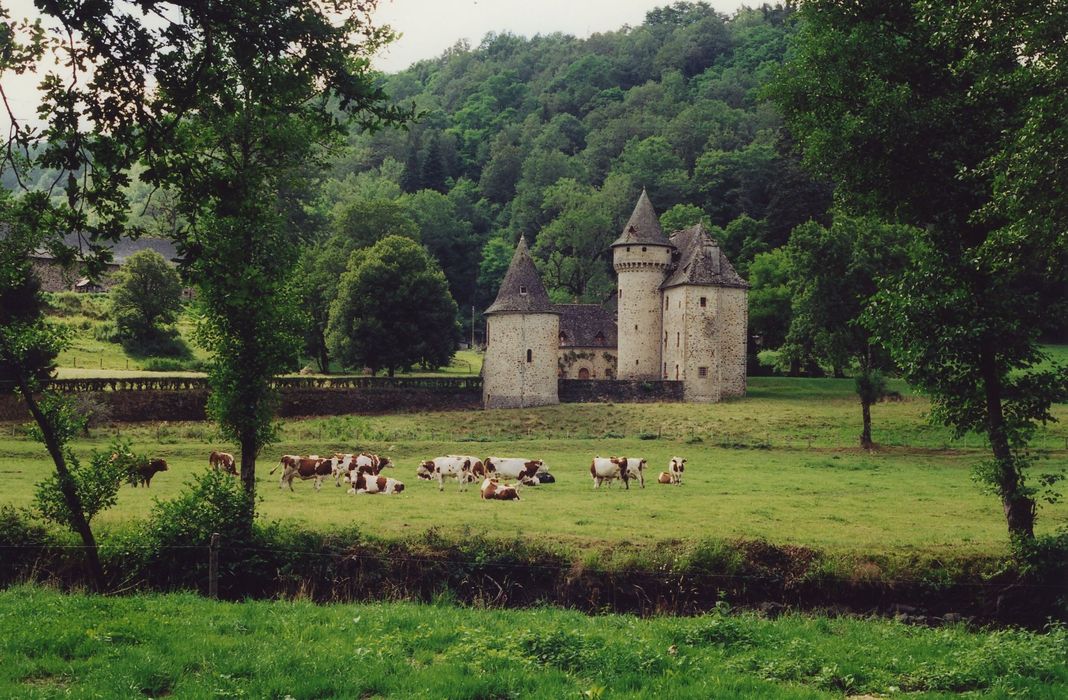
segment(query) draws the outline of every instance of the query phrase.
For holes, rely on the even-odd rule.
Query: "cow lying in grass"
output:
[[[396,479],[360,473],[354,473],[355,475],[351,482],[351,487],[348,493],[353,494],[363,494],[370,495],[379,494],[392,495],[401,493],[404,489],[404,484]]]
[[[487,478],[482,483],[480,489],[481,498],[487,500],[520,500],[518,489],[514,486],[504,485],[495,479]]]

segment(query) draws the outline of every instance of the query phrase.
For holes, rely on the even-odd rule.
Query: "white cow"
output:
[[[544,466],[542,460],[530,460],[523,458],[513,458],[487,457],[485,466],[490,475],[494,474],[499,478],[515,479],[524,485],[535,486],[540,483],[536,475]]]
[[[614,457],[604,458],[597,456],[592,459],[590,470],[594,484],[594,488],[598,488],[604,483],[610,486],[613,480],[617,478],[621,478],[629,489],[629,476],[626,470],[621,468],[620,463],[626,460],[624,458]]]
[[[437,478],[439,485],[439,491],[444,491],[444,478],[457,478],[461,491],[466,490],[466,486],[471,480],[471,461],[470,457],[444,456],[422,462],[417,470],[417,476],[426,480]]]
[[[678,485],[682,485],[682,475],[685,467],[686,459],[675,456],[670,459],[668,467],[668,473],[671,478],[671,483]]]
[[[646,461],[640,458],[614,457],[605,458],[595,457],[591,463],[590,471],[594,484],[594,488],[598,488],[603,483],[611,484],[614,479],[618,478],[622,480],[628,490],[629,488],[629,481],[634,478],[638,479],[644,489],[644,469]]]

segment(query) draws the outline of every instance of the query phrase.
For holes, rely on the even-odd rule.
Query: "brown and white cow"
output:
[[[379,494],[392,495],[402,493],[405,485],[397,479],[361,473],[354,471],[349,494],[363,494],[370,495]]]
[[[271,470],[270,474],[277,470],[278,466],[284,467],[280,482],[280,489],[287,485],[293,490],[293,480],[298,477],[302,480],[315,479],[315,491],[320,491],[324,478],[331,475],[331,467],[326,459],[321,458],[317,455],[307,456],[284,455],[277,466]]]
[[[682,475],[685,469],[686,459],[675,456],[669,460],[668,471],[667,473],[670,475],[671,479],[670,483],[677,485],[682,485]]]
[[[148,462],[137,465],[133,470],[131,476],[131,482],[134,487],[141,485],[147,488],[150,487],[151,480],[156,473],[163,471],[168,471],[168,466],[165,460],[161,459],[153,459]]]
[[[238,473],[234,456],[230,453],[217,451],[212,451],[209,456],[209,464],[212,469],[217,470],[222,470],[231,475],[236,476]]]
[[[488,457],[485,461],[485,466],[489,474],[499,478],[514,479],[527,486],[537,486],[540,482],[536,475],[544,466],[542,460],[530,460],[522,458],[512,458]]]
[[[614,479],[618,478],[622,480],[629,491],[629,481],[636,477],[644,489],[644,469],[646,460],[638,458],[614,457],[605,458],[595,457],[591,463],[590,471],[594,484],[594,488],[600,487],[602,483],[610,484]]]
[[[672,479],[672,475],[667,472],[661,472],[658,476],[657,480],[659,484],[664,484],[666,485],[674,483]]]
[[[426,480],[436,479],[439,484],[439,491],[444,491],[444,478],[457,478],[461,491],[466,490],[466,486],[471,480],[471,466],[472,462],[470,457],[450,456],[443,456],[421,462],[417,470],[417,477]]]
[[[514,486],[504,485],[495,479],[487,478],[483,480],[480,489],[480,494],[482,499],[491,500],[520,500],[518,489]]]

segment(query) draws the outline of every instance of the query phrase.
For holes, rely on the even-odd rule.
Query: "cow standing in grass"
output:
[[[288,484],[291,491],[293,490],[293,480],[298,477],[302,480],[314,479],[316,492],[321,489],[323,479],[331,474],[331,467],[327,464],[328,460],[322,459],[316,455],[308,456],[284,455],[269,474],[273,474],[280,466],[284,467],[280,482],[280,489]]]
[[[235,477],[238,473],[235,461],[235,457],[230,453],[217,451],[212,451],[209,456],[209,464],[212,469],[217,470],[221,470]]]

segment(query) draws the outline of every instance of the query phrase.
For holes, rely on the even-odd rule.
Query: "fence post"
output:
[[[214,599],[218,597],[218,559],[220,535],[216,532],[211,534],[209,549],[209,587],[208,594],[210,598]]]

